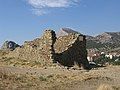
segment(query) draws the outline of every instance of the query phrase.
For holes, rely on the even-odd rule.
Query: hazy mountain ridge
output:
[[[101,34],[96,36],[95,37],[86,35],[87,39],[87,48],[110,48],[108,49],[120,47],[120,32],[105,32]]]

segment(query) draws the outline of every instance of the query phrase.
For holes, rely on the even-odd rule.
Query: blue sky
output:
[[[107,32],[116,32],[120,31],[120,0],[0,0],[0,37],[1,35],[0,41],[0,45],[6,40],[12,40],[20,44],[27,40],[31,40],[37,37],[40,37],[44,30],[48,28],[52,29],[56,31],[63,27],[68,27],[80,32],[84,34],[93,35],[99,34],[106,31]]]

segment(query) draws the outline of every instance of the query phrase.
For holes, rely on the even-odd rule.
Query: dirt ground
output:
[[[97,90],[98,87],[103,84],[107,84],[113,87],[114,89],[115,90],[120,90],[120,66],[110,66],[96,69],[88,71],[86,70],[76,70],[63,68],[58,66],[58,67],[37,68],[24,67],[6,66],[4,65],[3,67],[1,64],[0,69],[0,90]]]

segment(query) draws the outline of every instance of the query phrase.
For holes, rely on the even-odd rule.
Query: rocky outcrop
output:
[[[90,41],[90,40],[95,42],[104,44],[105,43],[112,43],[110,44],[116,43],[120,43],[120,32],[105,32],[101,34],[94,37],[92,36],[88,36],[87,34],[87,40]]]
[[[112,49],[120,47],[120,32],[105,32],[101,34],[94,37],[92,36],[87,36],[86,40],[87,38],[87,48],[89,49],[93,48],[97,48],[102,51],[109,51],[107,50]]]
[[[118,43],[119,42],[120,44],[120,32],[106,32],[102,34],[95,37],[98,41],[99,39],[99,42],[104,43],[109,43],[113,44],[114,43]]]
[[[5,41],[1,48],[1,50],[13,50],[18,47],[19,47],[21,46],[12,41]]]
[[[23,46],[17,48],[8,55],[14,57],[15,57],[27,60],[36,61],[38,61],[47,66],[57,62],[61,64],[62,65],[66,66],[71,67],[75,65],[75,62],[79,67],[83,66],[83,68],[88,69],[89,69],[89,64],[87,60],[86,42],[86,39],[84,35],[80,34],[71,33],[67,35],[56,38],[56,35],[54,31],[52,30],[46,30],[44,34],[41,38],[38,38],[32,41],[26,41]]]

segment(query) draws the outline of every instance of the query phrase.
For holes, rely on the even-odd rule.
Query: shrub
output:
[[[47,78],[42,76],[39,77],[40,81],[47,81]]]

